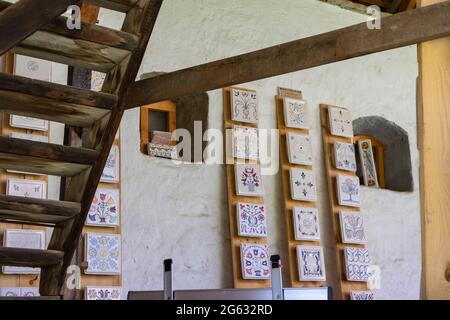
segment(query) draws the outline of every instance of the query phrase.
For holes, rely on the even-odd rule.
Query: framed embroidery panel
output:
[[[361,203],[360,198],[360,186],[359,177],[355,176],[344,175],[338,174],[336,180],[337,186],[336,184],[339,205],[344,206],[356,207],[360,207]]]
[[[369,252],[366,248],[346,247],[344,249],[345,266],[347,281],[354,281],[367,282],[369,278],[370,274],[369,275],[370,259]]]
[[[379,188],[378,178],[375,163],[371,140],[367,139],[368,140],[358,140],[358,146],[361,165],[363,175],[364,183],[366,186],[374,188]]]
[[[287,132],[286,135],[286,141],[289,161],[291,164],[295,164],[312,166],[313,162],[313,153],[311,139],[309,135],[295,134],[297,133]]]
[[[47,195],[47,182],[42,180],[37,180],[15,179],[7,179],[7,186],[6,190],[7,190],[6,194],[10,196],[17,196],[22,197],[42,199],[46,199]]]
[[[236,88],[231,88],[230,94],[231,100],[231,119],[232,121],[252,123],[257,124],[258,122],[258,99],[256,91],[240,89]]]
[[[295,236],[295,240],[314,241],[320,241],[320,230],[319,213],[316,208],[298,207],[294,207],[293,210],[294,228]]]
[[[318,246],[310,246],[298,245],[297,248],[297,252],[299,273],[299,277],[300,281],[325,281],[326,279],[325,265],[324,260],[323,251],[322,247]]]
[[[120,287],[97,287],[89,286],[85,288],[85,300],[122,300],[122,288]]]
[[[351,143],[345,143],[336,141],[338,142],[334,142],[334,152],[333,154],[334,164],[337,169],[349,171],[356,172],[357,168],[355,152],[355,146]]]
[[[86,274],[108,275],[117,275],[121,274],[121,239],[120,235],[114,234],[107,234],[85,233],[85,260],[89,266],[85,271]]]
[[[20,287],[0,287],[0,297],[19,297],[21,296]]]
[[[270,258],[267,245],[263,245],[247,243],[241,243],[242,275],[243,279],[254,279],[261,280],[270,279],[271,266],[270,263]]]
[[[29,117],[10,114],[10,121],[9,123],[11,127],[42,131],[48,131],[49,125],[49,121],[47,120],[40,119]]]
[[[260,166],[256,164],[236,164],[235,167],[236,194],[240,196],[245,196],[256,197],[263,196],[264,194],[263,182],[261,174]]]
[[[312,170],[296,168],[290,168],[291,195],[292,199],[302,201],[315,202],[317,199],[315,175]]]
[[[258,128],[249,127],[234,125],[233,127],[232,150],[232,154],[233,158],[255,160],[259,159],[259,138]]]
[[[106,189],[100,188],[97,189],[87,217],[86,225],[104,227],[114,227],[119,225],[120,206],[119,199],[120,201],[119,189]]]
[[[237,210],[238,232],[239,236],[246,237],[267,237],[266,210],[264,204],[256,204],[250,203],[238,202],[236,205]]]
[[[3,245],[6,247],[16,248],[37,249],[43,250],[46,246],[45,239],[45,232],[36,230],[16,229],[6,229],[4,233],[4,241]],[[7,266],[3,266],[3,274],[39,274],[41,268],[19,267]]]
[[[367,242],[366,239],[364,227],[364,223],[363,216],[359,213],[340,211],[339,216],[340,216],[341,236],[342,242],[346,244],[364,244]]]
[[[351,300],[375,300],[374,292],[370,291],[351,291]]]
[[[353,138],[353,129],[351,112],[345,108],[333,107],[328,108],[329,126],[330,131],[331,135],[344,137],[349,138]]]
[[[120,167],[119,166],[119,159],[120,155],[118,146],[117,145],[113,145],[108,156],[101,178],[100,182],[111,183],[117,183],[120,181],[119,176]]]
[[[289,98],[290,97],[283,97],[283,106],[285,126],[289,128],[308,129],[310,128],[309,119],[308,108],[307,104],[305,100]]]

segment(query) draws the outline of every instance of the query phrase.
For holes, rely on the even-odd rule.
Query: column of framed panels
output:
[[[266,212],[264,202],[264,188],[259,159],[258,100],[256,91],[242,88],[223,88],[225,142],[226,150],[225,157],[226,161],[228,204],[229,212],[232,267],[235,288],[262,288],[270,286],[270,260],[267,243],[267,237]]]
[[[280,165],[283,187],[285,216],[287,228],[289,266],[291,283],[291,287],[318,287],[323,286],[326,279],[323,249],[320,244],[320,229],[319,214],[316,203],[317,199],[316,180],[313,163],[313,149],[309,132],[308,106],[301,93],[302,92],[280,88],[275,99],[278,128],[280,136]]]
[[[336,240],[337,264],[340,280],[340,293],[342,299],[367,300],[374,300],[373,292],[368,291],[367,283],[370,275],[370,260],[369,253],[365,246],[366,241],[363,217],[360,212],[360,182],[356,174],[355,148],[353,142],[353,133],[351,112],[347,109],[328,105],[320,105],[320,112],[326,170],[332,221]]]

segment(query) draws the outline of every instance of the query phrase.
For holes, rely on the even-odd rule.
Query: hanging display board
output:
[[[270,258],[267,246],[267,238],[266,214],[264,204],[264,187],[258,160],[252,160],[255,151],[254,128],[258,129],[257,97],[256,92],[248,89],[240,88],[227,88],[223,90],[224,123],[226,154],[225,153],[226,166],[228,203],[230,227],[231,253],[231,260],[234,283],[234,288],[265,288],[270,287]],[[239,132],[234,140],[233,127]],[[235,156],[239,156],[244,153],[243,159],[237,160]],[[244,151],[241,150],[242,142],[244,143]],[[234,91],[234,104],[232,97]],[[240,128],[235,126],[247,127]]]

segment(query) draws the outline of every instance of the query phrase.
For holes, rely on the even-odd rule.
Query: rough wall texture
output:
[[[260,101],[260,128],[276,128],[274,100],[277,86],[300,88],[309,102],[311,113],[313,145],[315,149],[315,165],[319,179],[319,207],[322,219],[322,241],[326,251],[327,272],[330,285],[336,282],[334,254],[324,173],[318,106],[323,103],[345,106],[352,110],[354,118],[372,115],[381,116],[396,123],[409,133],[414,183],[414,192],[404,193],[363,188],[362,200],[372,261],[382,268],[382,284],[377,297],[389,299],[419,299],[421,261],[418,177],[418,153],[416,146],[415,81],[417,74],[416,47],[412,46],[242,85],[258,90]],[[174,288],[179,289],[221,288],[232,286],[226,195],[225,171],[223,166],[192,165],[176,166],[169,161],[149,158],[139,153],[139,110],[126,111],[121,128],[122,155],[123,269],[123,290],[154,290],[162,288],[163,258],[174,258]],[[242,0],[166,0],[164,4],[147,52],[141,73],[157,70],[167,72],[331,30],[364,21],[365,16],[314,0]],[[280,175],[265,177],[266,199],[269,215],[269,242],[273,253],[277,252],[286,257],[286,243],[282,204]],[[209,128],[222,129],[222,99],[220,91],[211,91],[209,95]],[[104,24],[115,25],[114,16],[103,10],[101,20]]]

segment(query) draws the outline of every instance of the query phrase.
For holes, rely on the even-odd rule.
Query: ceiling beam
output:
[[[161,101],[244,83],[323,65],[365,55],[418,43],[450,35],[450,0],[442,3],[405,12],[382,18],[381,29],[371,30],[363,23],[337,30],[233,57],[157,76],[136,82],[129,87],[125,101],[126,109]]]
[[[20,0],[4,10],[0,12],[0,34],[2,35],[0,38],[0,56],[4,54],[20,42],[53,19],[66,11],[69,5],[80,3],[80,0]]]

